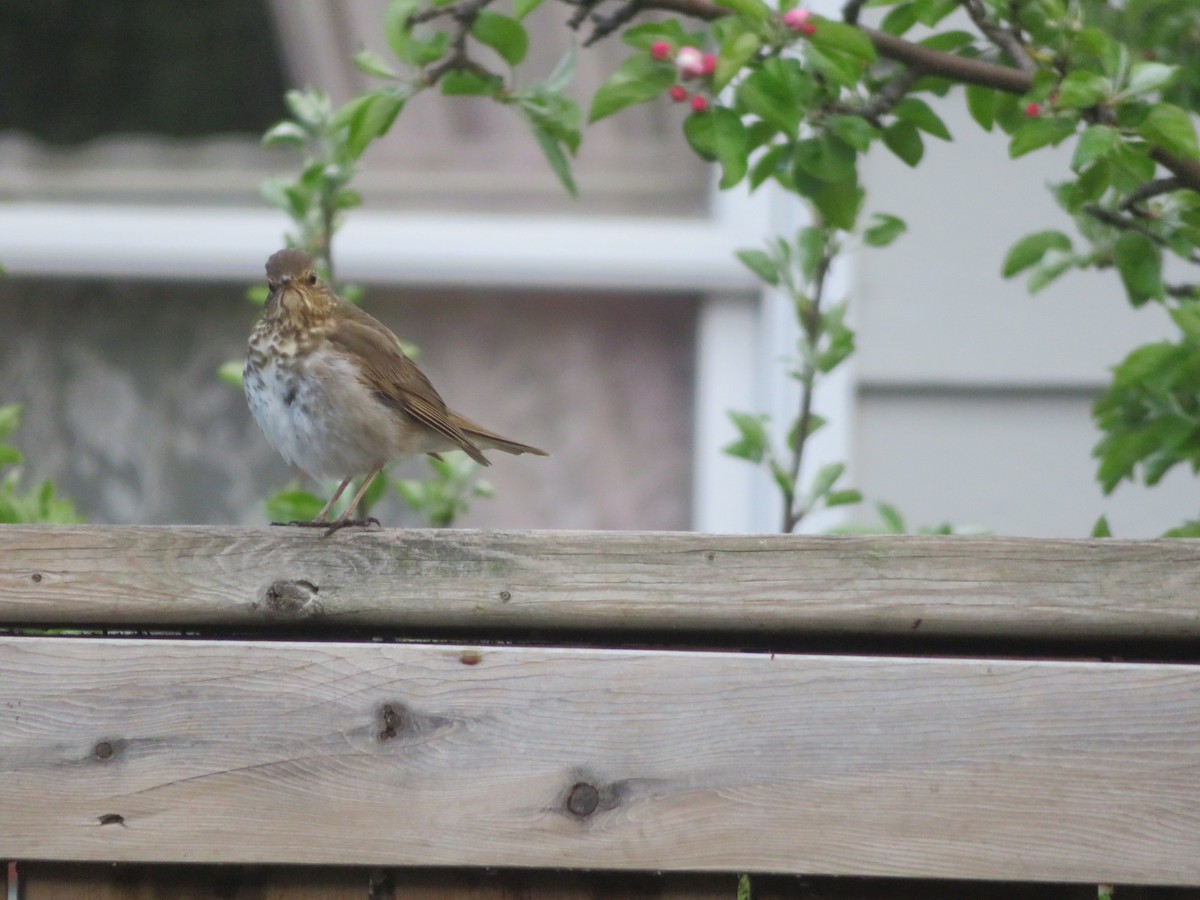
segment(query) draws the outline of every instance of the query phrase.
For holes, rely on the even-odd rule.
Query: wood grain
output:
[[[0,647],[0,857],[89,860],[694,870],[1200,885],[1200,665],[918,659],[427,645],[7,637]]]
[[[346,531],[328,538],[307,530],[182,527],[7,527],[0,528],[0,624],[59,624],[198,627],[311,623],[318,627],[443,627],[475,629],[656,631],[672,633],[936,635],[1187,640],[1200,636],[1200,542],[923,537],[720,536],[676,533],[401,531]]]

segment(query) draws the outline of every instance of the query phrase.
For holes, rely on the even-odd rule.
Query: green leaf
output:
[[[485,9],[478,13],[471,27],[471,35],[480,42],[492,48],[511,66],[517,66],[525,57],[528,50],[528,36],[524,27],[516,19]]]
[[[461,69],[447,71],[438,82],[440,92],[445,96],[496,96],[503,85],[501,79],[485,77],[474,71]]]
[[[715,159],[720,162],[723,172],[719,187],[726,189],[738,183],[747,172],[749,147],[747,133],[740,117],[731,110],[723,107],[717,107],[707,111],[690,115],[684,122],[684,134],[694,151],[704,159]]]
[[[0,441],[6,438],[20,427],[22,408],[21,404],[7,404],[0,407]]]
[[[1083,70],[1070,72],[1060,83],[1057,94],[1056,105],[1065,108],[1088,108],[1099,104],[1108,97],[1111,89],[1111,83],[1101,75]]]
[[[1185,110],[1171,104],[1160,103],[1152,106],[1148,114],[1137,129],[1138,133],[1170,153],[1191,160],[1200,158],[1200,151],[1192,118]]]
[[[1164,292],[1162,277],[1162,255],[1159,246],[1147,235],[1134,231],[1125,231],[1116,240],[1113,250],[1113,258],[1131,302],[1136,306],[1141,305],[1149,300],[1161,298]]]
[[[794,146],[794,159],[797,169],[825,182],[841,181],[856,178],[856,153],[851,147],[831,135],[822,135],[796,142]]]
[[[795,177],[797,191],[811,200],[825,223],[830,226],[848,231],[853,230],[864,195],[863,189],[859,185],[856,178],[833,182],[818,179],[803,173],[798,168]]]
[[[1178,67],[1157,62],[1144,61],[1134,63],[1131,68],[1130,79],[1122,94],[1127,95],[1138,95],[1147,94],[1165,87],[1175,79],[1179,71]]]
[[[290,90],[285,93],[285,102],[294,118],[303,125],[315,128],[321,125],[328,108],[328,97],[319,91],[309,89],[304,91],[298,90]]]
[[[893,505],[883,502],[877,502],[875,505],[883,523],[886,532],[894,534],[903,534],[907,531],[903,518],[897,509]]]
[[[642,54],[637,54],[626,59],[621,65],[598,89],[593,99],[588,121],[595,122],[629,106],[650,100],[675,83],[676,75],[673,65],[658,62]]]
[[[1096,521],[1091,531],[1091,538],[1109,538],[1113,536],[1106,516],[1101,515]]]
[[[1200,537],[1200,520],[1191,520],[1182,525],[1165,531],[1162,536],[1165,538],[1196,538]],[[1107,891],[1107,895],[1099,895],[1098,900],[1112,900],[1112,893]]]
[[[538,7],[544,0],[514,0],[514,16],[518,21],[522,20]]]
[[[923,131],[934,136],[947,141],[952,140],[951,135],[943,122],[926,102],[914,97],[906,97],[893,108],[893,113],[899,120],[908,122]]]
[[[1002,266],[1002,276],[1008,278],[1038,263],[1049,250],[1056,249],[1066,252],[1073,250],[1070,238],[1064,233],[1054,230],[1046,230],[1027,235],[1020,239],[1008,252]]]
[[[833,507],[861,503],[863,499],[861,492],[855,489],[842,489],[844,490],[830,491],[825,498],[825,507]]]
[[[1074,254],[1052,249],[1044,256],[1042,260],[1033,270],[1029,278],[1027,287],[1031,294],[1036,294],[1077,264],[1077,259]]]
[[[899,36],[903,34],[917,22],[917,11],[915,5],[911,2],[897,4],[886,14],[879,26],[880,30],[888,34]]]
[[[419,0],[391,0],[385,12],[384,21],[384,36],[389,47],[396,56],[407,63],[413,61],[408,58],[409,48],[412,40],[408,25],[408,21],[411,15],[416,12],[419,6]]]
[[[773,286],[777,286],[780,281],[779,269],[775,261],[766,253],[760,250],[749,249],[736,251],[737,258],[761,280]]]
[[[953,30],[933,35],[920,41],[919,45],[931,50],[948,53],[957,51],[973,43],[976,36],[966,31]]]
[[[740,15],[759,21],[764,21],[771,15],[771,9],[761,0],[715,0],[716,5],[730,10]]]
[[[364,47],[353,58],[355,66],[361,71],[369,75],[382,78],[393,79],[398,77],[396,70],[383,59],[380,55]]]
[[[764,67],[753,72],[738,84],[736,92],[737,101],[745,111],[769,123],[789,137],[796,137],[803,112],[800,101],[791,85]]]
[[[563,93],[573,82],[575,77],[577,65],[577,54],[573,46],[564,54],[548,77],[540,86],[542,90],[552,93]]]
[[[920,22],[929,27],[934,27],[944,18],[960,6],[959,0],[914,0]]]
[[[756,463],[761,463],[769,451],[769,440],[765,424],[768,419],[766,415],[753,415],[729,410],[728,415],[740,434],[739,440],[723,448],[724,454]]]
[[[701,46],[704,41],[704,35],[685,32],[678,19],[667,19],[661,22],[649,22],[628,28],[621,33],[621,40],[628,45],[647,52],[656,41],[662,40],[675,47],[687,46]]]
[[[997,92],[991,89],[973,85],[967,85],[965,89],[968,110],[973,119],[986,131],[992,131],[995,119],[995,104]]]
[[[325,505],[321,499],[309,492],[297,489],[288,489],[275,493],[265,501],[266,514],[271,521],[312,521]]]
[[[307,143],[308,133],[297,123],[290,121],[282,121],[270,128],[263,136],[261,140],[262,145],[267,147],[282,146],[302,147]]]
[[[824,465],[818,471],[814,478],[810,491],[811,502],[815,503],[825,496],[845,471],[845,463],[836,462]]]
[[[6,444],[0,444],[0,466],[14,465],[22,463],[23,455],[15,448]]]
[[[820,76],[836,85],[854,90],[865,71],[865,64],[860,60],[850,55],[831,50],[825,51],[810,46],[805,53],[805,59],[811,69]]]
[[[1083,131],[1080,136],[1071,163],[1072,170],[1080,172],[1099,159],[1107,157],[1116,147],[1121,139],[1120,134],[1116,129],[1106,125],[1092,125]]]
[[[907,226],[903,219],[893,215],[882,213],[876,213],[873,217],[872,222],[863,233],[863,239],[867,245],[877,247],[886,247],[907,230]]]
[[[245,364],[244,360],[230,360],[220,365],[217,372],[219,379],[225,383],[235,387],[241,388],[243,385],[243,372]]]
[[[830,248],[830,237],[824,228],[815,225],[800,228],[795,239],[796,253],[796,263],[804,280],[811,282],[815,277],[817,270],[821,265],[827,252]]]
[[[756,55],[763,45],[762,39],[755,31],[742,30],[733,32],[722,44],[712,78],[713,90],[718,93],[725,88],[732,80]],[[672,79],[675,74],[672,68]]]
[[[884,144],[899,158],[911,167],[915,167],[923,157],[924,149],[923,141],[916,127],[912,123],[900,121],[893,124],[884,129],[883,136]]]
[[[876,52],[869,38],[857,27],[819,16],[812,16],[812,22],[816,29],[807,37],[811,45],[823,50],[833,50],[854,57],[866,64],[874,62],[876,58]]]
[[[572,175],[569,161],[564,151],[559,138],[535,120],[530,119],[533,134],[552,169],[568,192],[574,197],[577,193],[577,188]]]
[[[867,151],[872,141],[879,133],[872,125],[860,116],[848,115],[835,115],[827,118],[824,123],[829,130],[848,145],[861,152]]]
[[[1074,132],[1076,123],[1069,119],[1053,117],[1030,119],[1018,127],[1013,133],[1009,149],[1010,157],[1014,159],[1047,145],[1056,145],[1064,140]]]
[[[785,143],[772,146],[762,154],[754,164],[750,171],[749,182],[751,189],[757,188],[769,178],[786,179],[789,174],[789,163],[792,155],[791,147]]]
[[[352,160],[359,158],[372,140],[386,133],[404,106],[405,98],[395,90],[386,89],[367,94],[357,100],[365,101],[357,105],[348,122],[347,149]]]

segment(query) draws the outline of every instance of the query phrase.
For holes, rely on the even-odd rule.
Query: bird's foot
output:
[[[286,522],[271,522],[271,526],[318,528],[325,529],[324,537],[328,537],[335,532],[345,527],[369,527],[373,525],[382,527],[380,521],[374,517],[347,519],[340,519],[330,522],[319,520],[294,520]]]
[[[313,524],[328,525],[323,537],[327,537],[339,530],[345,527],[361,527],[366,528],[372,525],[382,527],[380,521],[374,517],[365,517],[367,518],[347,519],[340,519],[330,523],[315,523]]]

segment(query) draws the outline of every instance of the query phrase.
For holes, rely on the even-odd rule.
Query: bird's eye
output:
[[[308,278],[308,282],[310,286],[315,286],[318,280],[316,274],[310,274]]]

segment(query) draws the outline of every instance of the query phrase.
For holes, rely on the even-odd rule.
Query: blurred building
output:
[[[293,154],[260,149],[258,136],[282,115],[285,86],[317,85],[340,102],[373,84],[349,62],[361,44],[382,52],[383,0],[223,0],[219,2],[8,0],[0,8],[0,261],[0,401],[27,405],[20,442],[34,477],[54,477],[93,521],[261,523],[261,499],[291,475],[252,423],[240,393],[216,379],[217,366],[241,355],[255,311],[243,297],[289,224],[256,195],[263,178],[297,168]],[[484,101],[430,96],[411,101],[386,139],[368,149],[356,186],[366,198],[335,241],[340,275],[366,287],[366,307],[423,350],[422,366],[452,406],[502,432],[552,450],[551,460],[503,457],[487,473],[498,499],[478,504],[463,524],[486,527],[772,530],[777,517],[769,480],[719,451],[734,437],[725,410],[770,411],[780,420],[792,414],[796,399],[783,362],[795,349],[787,304],[760,289],[731,254],[799,223],[799,210],[784,197],[714,192],[709,168],[695,160],[678,133],[682,110],[662,103],[638,107],[588,129],[575,168],[581,196],[567,197],[514,113]],[[1150,311],[1130,312],[1115,278],[1073,276],[1035,299],[996,274],[1008,245],[1056,214],[1042,184],[1055,173],[1053,159],[1008,164],[1003,141],[949,116],[959,143],[933,147],[916,173],[880,153],[867,162],[870,207],[907,217],[911,232],[888,250],[856,253],[836,272],[835,287],[851,296],[861,352],[820,398],[829,420],[808,463],[849,460],[849,482],[901,508],[912,525],[975,524],[1002,533],[1080,536],[1103,510],[1123,535],[1151,535],[1196,512],[1200,491],[1181,473],[1157,491],[1126,489],[1107,502],[1092,479],[1090,406],[1111,366],[1132,346],[1165,330]],[[534,16],[527,78],[545,76],[571,44],[560,10]],[[578,97],[582,102],[625,54],[612,40],[579,54]]]

